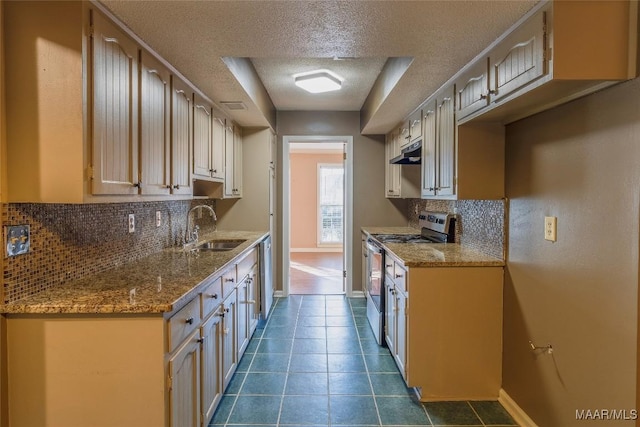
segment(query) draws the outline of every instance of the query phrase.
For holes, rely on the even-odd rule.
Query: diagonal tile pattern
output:
[[[264,328],[257,329],[219,406],[210,423],[209,427],[234,426],[292,427],[303,426],[444,426],[501,427],[517,425],[501,405],[494,401],[468,402],[418,402],[412,390],[407,388],[386,348],[378,346],[367,323],[365,299],[350,299],[340,295],[297,295],[276,300],[269,319]]]

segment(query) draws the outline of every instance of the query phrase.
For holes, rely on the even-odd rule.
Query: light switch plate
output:
[[[547,216],[546,215],[544,224],[545,240],[555,242],[557,239],[557,217]]]

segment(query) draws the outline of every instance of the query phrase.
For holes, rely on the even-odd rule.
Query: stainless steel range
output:
[[[367,299],[367,316],[378,344],[384,345],[384,290],[385,267],[384,244],[389,243],[423,244],[455,242],[455,215],[443,213],[422,211],[419,216],[420,234],[374,234],[366,241],[366,268],[367,274],[365,295]]]

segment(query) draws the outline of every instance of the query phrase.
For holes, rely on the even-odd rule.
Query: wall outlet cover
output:
[[[22,254],[28,253],[30,248],[30,225],[18,225],[16,226],[6,226],[4,230],[5,232],[6,256],[10,257]]]
[[[135,215],[133,214],[129,214],[128,219],[128,232],[131,233],[135,232]]]
[[[161,211],[156,211],[155,215],[156,221],[156,227],[160,227],[161,225],[162,220]]]
[[[544,239],[550,241],[555,242],[557,239],[557,217],[547,216],[545,217],[544,230],[545,234]]]

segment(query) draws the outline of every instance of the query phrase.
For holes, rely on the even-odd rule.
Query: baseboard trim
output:
[[[292,253],[312,253],[333,252],[343,252],[343,248],[341,247],[318,247],[316,248],[291,248],[290,251]]]
[[[498,400],[501,404],[518,424],[521,427],[538,427],[537,425],[524,411],[508,394],[504,389],[500,389],[499,394]]]
[[[354,298],[365,298],[365,295],[363,291],[352,291],[351,293],[351,297]]]
[[[274,291],[274,297],[279,298],[283,298],[284,296],[284,294],[282,290],[278,290]]]

